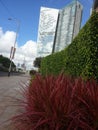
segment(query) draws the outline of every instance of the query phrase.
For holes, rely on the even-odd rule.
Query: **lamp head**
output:
[[[12,18],[8,18],[8,20],[12,20]]]

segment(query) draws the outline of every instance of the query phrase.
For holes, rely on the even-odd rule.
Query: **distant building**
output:
[[[82,6],[78,1],[74,0],[73,2],[64,8],[60,10],[59,15],[58,23],[57,28],[57,32],[56,30],[54,45],[55,43],[53,50],[53,52],[56,52],[62,50],[68,45],[71,43],[72,39],[76,38],[75,37],[78,33],[80,29],[82,16],[82,11],[83,7]]]
[[[98,12],[98,0],[93,0],[93,5],[91,9],[90,10],[90,16],[94,10],[95,11]]]
[[[80,29],[82,13],[82,6],[77,0],[73,0],[73,2],[64,8],[60,10],[50,8],[42,7],[41,6],[40,15],[39,24],[38,37],[37,41],[38,45],[38,56],[40,56],[42,57],[52,53],[52,52],[56,52],[61,50],[65,48],[68,44],[70,44],[72,40],[78,33]]]
[[[94,2],[93,9],[97,11],[95,12],[98,12],[98,0],[94,0]]]
[[[16,69],[16,71],[22,72],[26,72],[26,62],[24,57],[24,60],[22,64],[18,63]]]
[[[49,54],[51,54],[52,50],[53,44],[55,33],[56,27],[58,16],[58,11],[59,10],[50,8],[42,7],[41,6],[40,12],[39,27],[38,31],[38,35],[37,44],[38,42],[37,46],[38,45],[37,47],[38,57],[42,56],[41,57],[45,56]]]
[[[93,8],[91,8],[90,11],[90,15],[92,15]]]

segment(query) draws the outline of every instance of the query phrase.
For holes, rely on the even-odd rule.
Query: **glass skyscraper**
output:
[[[55,52],[59,51],[63,49],[68,45],[70,44],[72,40],[78,33],[80,29],[82,14],[82,8],[83,8],[81,4],[77,1],[73,1],[73,2],[64,8],[59,11],[59,16],[58,21],[57,30],[55,34],[55,38],[53,51]]]
[[[38,57],[42,56],[41,57],[45,56],[49,54],[51,54],[53,46],[53,44],[55,33],[56,27],[58,16],[58,11],[59,10],[50,8],[42,7],[41,6],[40,13],[39,28],[38,33],[37,46],[38,50],[37,48],[38,52],[37,50],[38,54]]]
[[[68,44],[70,44],[72,40],[78,33],[80,29],[81,20],[82,12],[82,5],[76,0],[73,1],[73,2],[64,8],[60,10],[50,8],[42,7],[41,6],[40,15],[39,25],[38,36],[37,42],[38,48],[38,57],[40,56],[42,57],[52,53],[52,52],[56,52],[61,50],[65,48]]]

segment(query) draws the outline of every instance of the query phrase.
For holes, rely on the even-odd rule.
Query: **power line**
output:
[[[11,17],[15,18],[11,11],[9,9],[6,5],[2,0],[0,0],[1,5],[3,6],[6,11]]]

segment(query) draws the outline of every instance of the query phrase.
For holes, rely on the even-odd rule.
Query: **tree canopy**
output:
[[[0,55],[0,66],[1,70],[8,70],[9,66],[10,66],[10,62],[11,62],[9,58],[5,57],[2,55]],[[16,66],[13,61],[12,63],[12,68],[15,68]]]
[[[41,64],[42,57],[38,57],[34,60],[33,65],[34,63],[34,67],[36,67],[40,68]]]

